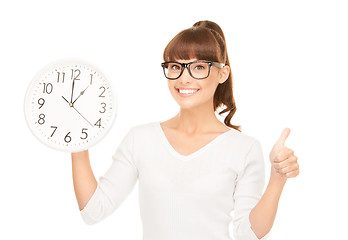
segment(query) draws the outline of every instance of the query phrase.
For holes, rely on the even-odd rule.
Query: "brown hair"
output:
[[[230,64],[227,52],[225,38],[222,30],[218,24],[210,21],[200,21],[195,23],[192,27],[184,30],[180,32],[169,42],[164,51],[163,56],[164,61],[171,61],[179,59],[183,59],[187,60],[192,58],[196,58],[202,60],[213,61],[223,63],[230,66]],[[224,120],[224,124],[241,132],[241,126],[231,124],[230,122],[237,109],[233,95],[233,85],[231,67],[228,79],[225,82],[218,85],[214,94],[213,104],[215,111],[224,104],[225,109],[218,113],[219,115],[228,112],[228,114]]]

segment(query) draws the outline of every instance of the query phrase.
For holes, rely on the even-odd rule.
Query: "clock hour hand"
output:
[[[80,116],[83,117],[93,128],[93,125],[81,114],[73,105],[72,108],[78,113],[79,113]]]
[[[74,105],[68,101],[63,95],[62,97],[69,105],[71,107]]]
[[[84,94],[84,93],[90,85],[88,85],[84,90],[80,92],[80,95],[71,103],[74,104],[78,98]]]

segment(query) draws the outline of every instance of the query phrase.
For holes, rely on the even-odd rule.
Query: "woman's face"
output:
[[[192,77],[189,73],[187,68],[185,68],[182,74],[178,79],[174,80],[168,80],[168,86],[171,93],[176,102],[180,105],[181,108],[185,108],[187,109],[195,107],[206,104],[210,107],[213,106],[213,99],[215,91],[219,83],[223,83],[228,77],[229,71],[228,65],[221,69],[211,65],[210,72],[208,77],[204,79],[196,79]],[[181,63],[186,63],[196,61],[202,59],[195,59],[183,60],[174,60]],[[194,92],[185,93],[180,93],[179,90],[188,89],[194,90]]]

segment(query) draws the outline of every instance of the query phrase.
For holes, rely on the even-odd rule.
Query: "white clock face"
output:
[[[32,132],[40,141],[48,146],[60,151],[75,152],[86,150],[101,140],[107,133],[111,127],[116,117],[117,108],[116,103],[116,96],[112,89],[110,83],[102,73],[95,66],[79,60],[62,60],[46,67],[37,74],[32,81],[27,91],[24,107],[27,123]]]

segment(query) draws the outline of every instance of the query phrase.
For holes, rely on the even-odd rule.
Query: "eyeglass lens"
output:
[[[194,62],[189,65],[189,69],[192,77],[197,78],[204,78],[208,77],[209,73],[209,63],[201,62]],[[166,63],[164,66],[164,70],[166,77],[171,78],[178,78],[182,71],[182,65],[181,65],[177,63]]]

